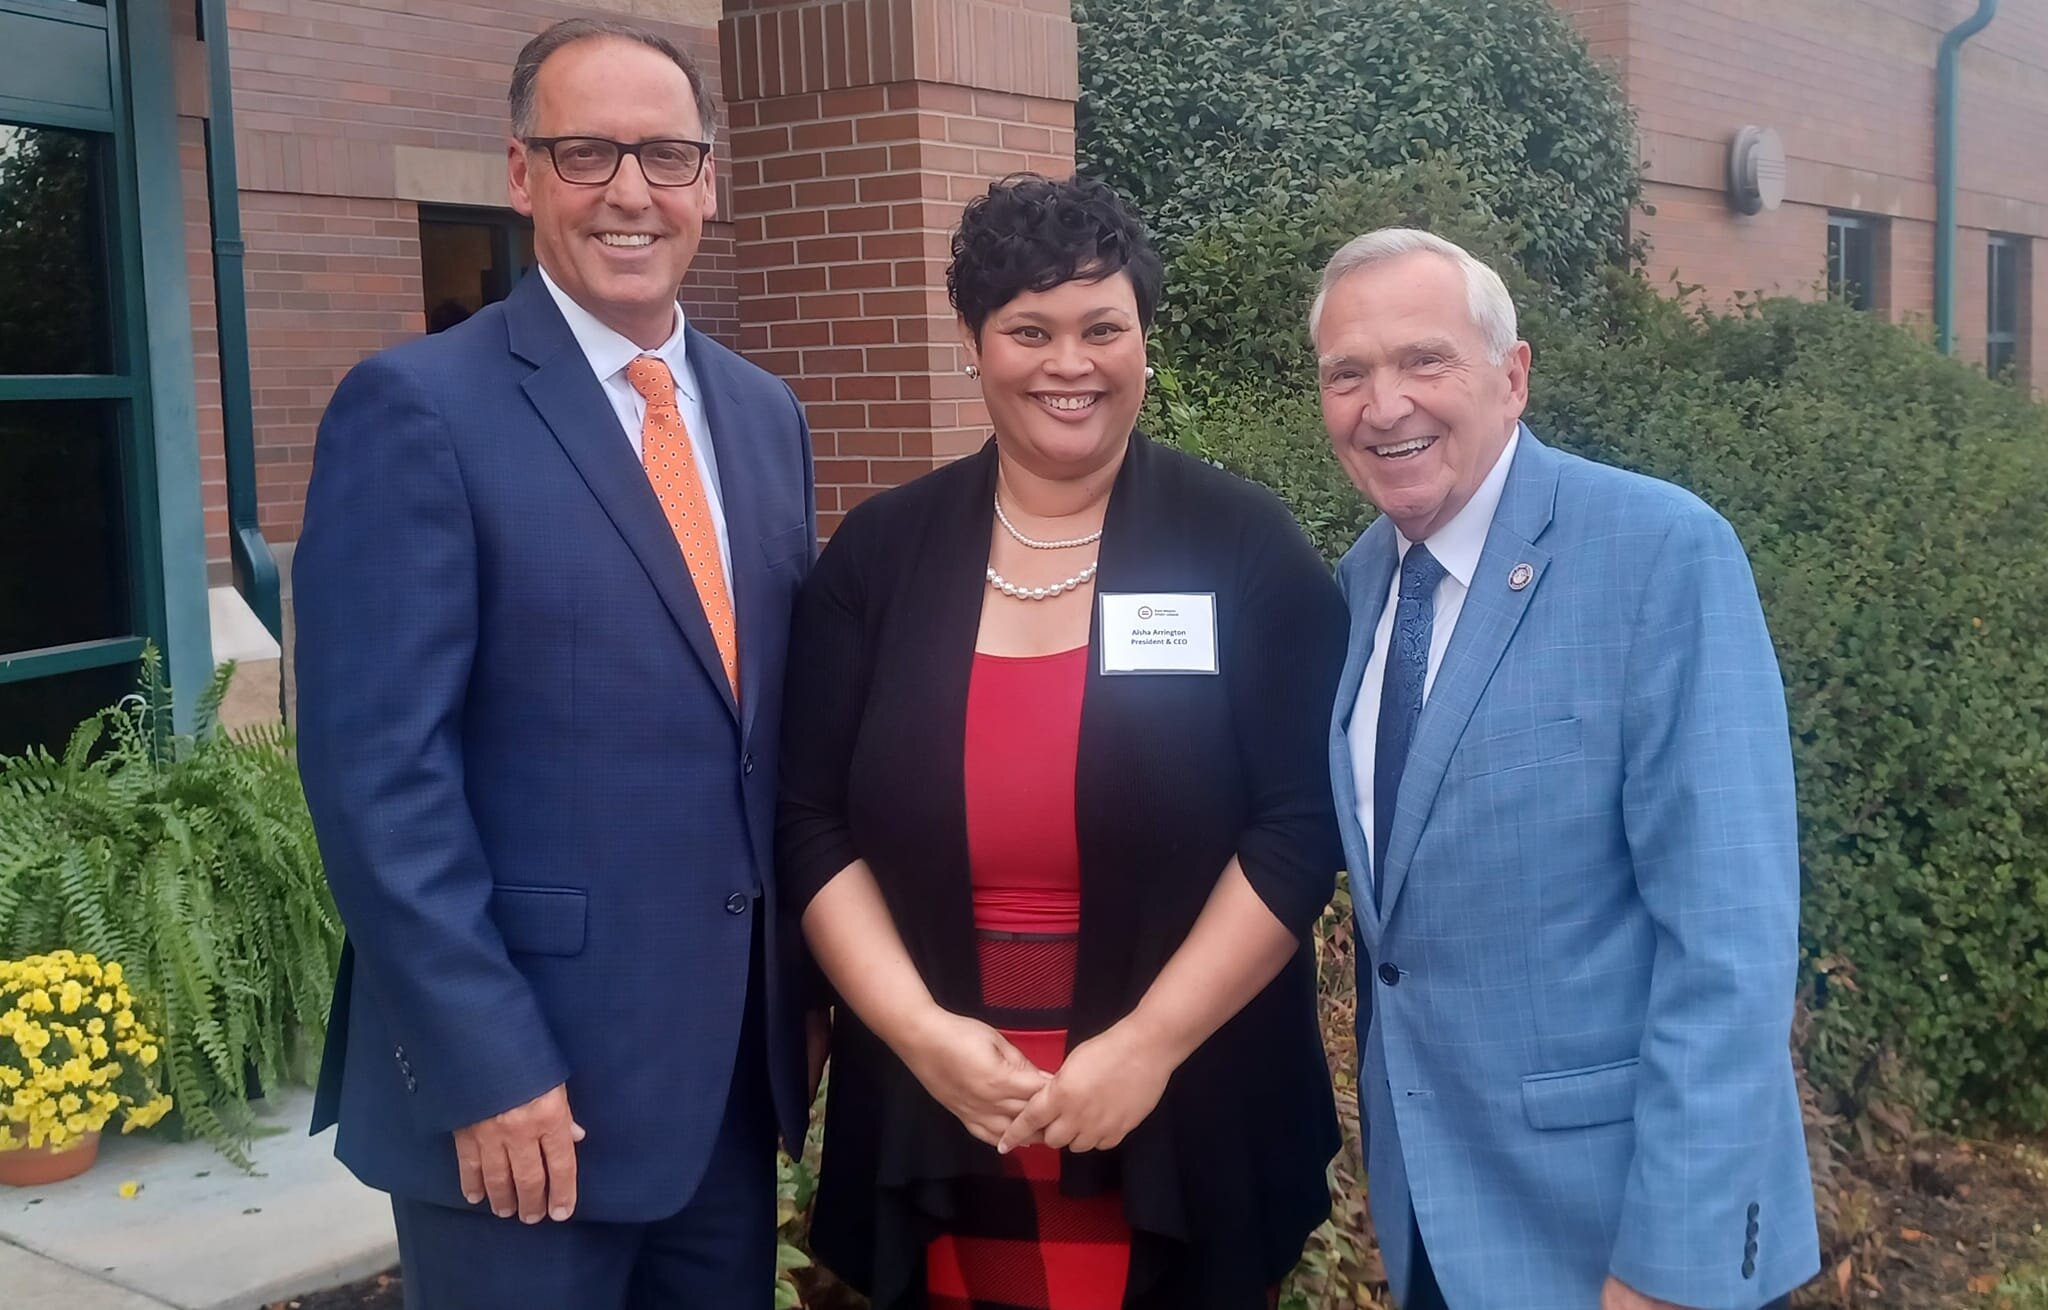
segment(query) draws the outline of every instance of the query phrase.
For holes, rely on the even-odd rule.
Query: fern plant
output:
[[[281,726],[225,733],[216,714],[233,666],[220,668],[201,698],[192,735],[171,731],[171,697],[155,650],[143,655],[138,692],[80,725],[59,757],[37,747],[18,757],[0,757],[0,959],[67,948],[125,962],[138,999],[164,1039],[168,1079],[183,1127],[247,1169],[246,1145],[258,1129],[248,1100],[305,1079],[324,1021],[341,939],[340,921],[328,893],[288,738]]]

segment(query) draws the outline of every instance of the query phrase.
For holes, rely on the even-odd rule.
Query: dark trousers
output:
[[[767,1073],[760,944],[757,939],[747,1007],[723,1124],[703,1179],[687,1206],[667,1219],[641,1224],[545,1221],[532,1227],[479,1208],[462,1210],[393,1198],[407,1310],[768,1310],[772,1303],[775,1262],[775,1125]]]
[[[1449,1310],[1439,1287],[1418,1228],[1412,1230],[1409,1296],[1401,1304],[1401,1310]],[[1783,1297],[1762,1306],[1759,1310],[1787,1310],[1790,1297]],[[1599,1310],[1596,1305],[1586,1310]]]

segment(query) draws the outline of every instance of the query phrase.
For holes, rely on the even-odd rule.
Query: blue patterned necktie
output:
[[[1446,570],[1420,543],[1411,546],[1402,561],[1397,607],[1386,660],[1377,727],[1374,770],[1373,894],[1375,910],[1380,907],[1385,880],[1386,857],[1400,786],[1424,698],[1437,587]]]

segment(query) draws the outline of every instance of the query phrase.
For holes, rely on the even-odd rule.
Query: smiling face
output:
[[[646,349],[659,346],[674,331],[676,295],[715,208],[713,165],[707,158],[696,181],[684,187],[650,187],[633,157],[622,158],[609,185],[579,185],[562,181],[547,152],[513,141],[509,148],[509,186],[513,209],[534,219],[536,260],[564,293],[608,326]],[[535,83],[534,137],[593,136],[631,143],[654,139],[706,140],[693,89],[684,70],[657,50],[617,37],[593,37],[561,47],[542,63]]]
[[[1002,451],[1032,473],[1061,481],[1094,472],[1116,458],[1132,430],[1144,397],[1145,341],[1132,282],[1121,272],[1095,280],[1073,279],[1042,292],[1023,291],[993,312],[977,337],[962,324],[968,351],[980,368],[982,390]]]
[[[1491,471],[1526,406],[1530,354],[1528,344],[1517,341],[1502,362],[1493,362],[1469,307],[1463,272],[1449,258],[1419,251],[1372,264],[1346,275],[1328,291],[1317,331],[1318,369],[1323,416],[1336,456],[1359,491],[1392,519],[1408,541],[1423,541],[1461,511]]]

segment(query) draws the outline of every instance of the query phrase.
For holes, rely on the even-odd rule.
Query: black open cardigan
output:
[[[1176,1071],[1159,1106],[1116,1150],[1064,1155],[1063,1188],[1078,1195],[1119,1187],[1135,1234],[1129,1306],[1227,1310],[1263,1304],[1329,1210],[1325,1168],[1340,1143],[1317,1020],[1310,929],[1329,899],[1342,858],[1327,769],[1326,731],[1346,641],[1346,611],[1328,572],[1278,499],[1253,484],[1134,434],[1106,510],[1097,592],[1215,592],[1220,675],[1104,676],[1093,623],[1076,781],[1082,912],[1070,1044],[1101,1032],[1132,1009],[1185,938],[1233,854],[1264,903],[1306,944],[1280,976]],[[783,905],[796,916],[831,878],[858,858],[869,863],[907,948],[939,1005],[961,1013],[982,1013],[966,831],[963,755],[967,690],[983,600],[997,461],[992,440],[981,452],[856,507],[823,553],[799,601],[791,647],[778,844]],[[812,1240],[823,1262],[885,1309],[923,1305],[923,1248],[950,1204],[945,1179],[998,1172],[998,1158],[925,1092],[891,1051],[843,1007],[835,1019],[823,1162]]]

